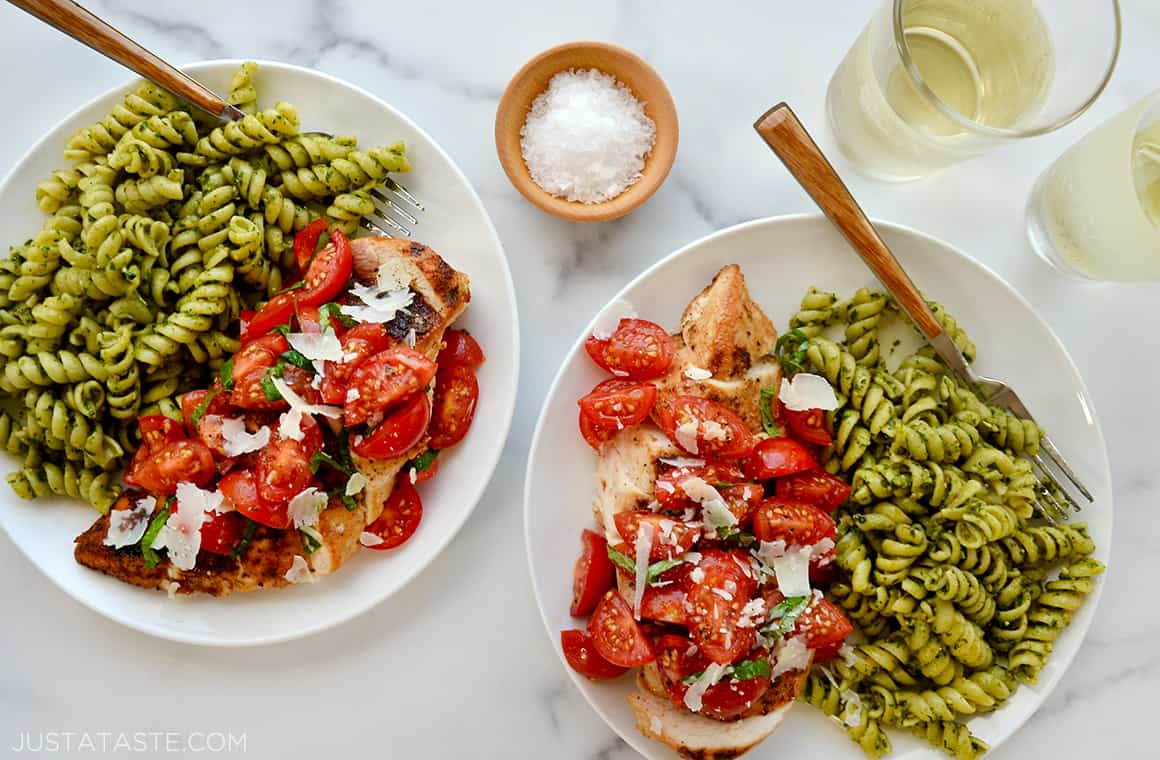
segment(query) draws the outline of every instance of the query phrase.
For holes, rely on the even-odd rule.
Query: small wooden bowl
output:
[[[606,221],[625,215],[648,200],[664,181],[674,162],[678,143],[678,121],[675,107],[670,94],[662,79],[642,58],[627,50],[607,43],[582,41],[564,44],[544,51],[525,64],[510,81],[499,103],[495,124],[495,140],[501,165],[515,188],[536,206],[556,216],[573,221]],[[600,203],[574,202],[548,193],[533,181],[522,155],[520,133],[535,98],[547,88],[550,79],[562,70],[594,68],[612,76],[628,87],[643,105],[646,114],[656,125],[655,144],[645,160],[641,178],[620,195]]]

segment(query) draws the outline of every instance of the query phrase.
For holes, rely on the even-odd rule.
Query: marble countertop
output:
[[[445,147],[474,183],[504,240],[519,294],[525,358],[515,424],[493,482],[470,521],[449,548],[405,590],[357,620],[305,640],[257,649],[219,651],[159,641],[111,623],[60,593],[0,534],[0,590],[7,650],[0,673],[0,754],[14,753],[24,731],[244,731],[246,754],[257,757],[491,757],[628,758],[634,755],[585,704],[564,673],[536,612],[523,551],[521,503],[526,452],[539,407],[559,361],[594,311],[634,275],[686,241],[755,217],[814,210],[808,198],[774,162],[754,164],[764,150],[751,132],[753,118],[774,102],[787,99],[835,156],[822,114],[826,81],[877,1],[703,3],[590,0],[583,2],[413,2],[94,0],[85,4],[173,62],[232,57],[269,58],[313,67],[366,87],[411,116]],[[1023,204],[1039,171],[1086,131],[1157,87],[1154,41],[1160,37],[1160,6],[1152,0],[1123,0],[1125,35],[1120,65],[1107,92],[1086,116],[1055,134],[1004,148],[920,182],[891,186],[860,178],[836,161],[871,215],[916,227],[970,252],[1013,284],[1058,332],[1091,387],[1108,440],[1117,509],[1112,567],[1097,619],[1073,666],[1035,717],[994,758],[1155,757],[1151,705],[1160,682],[1160,608],[1144,585],[1160,571],[1160,475],[1153,432],[1160,421],[1159,285],[1093,284],[1064,279],[1033,256],[1023,236]],[[493,112],[508,77],[529,57],[552,44],[584,38],[609,40],[637,51],[653,64],[671,87],[681,118],[681,151],[668,181],[649,204],[620,222],[583,226],[556,220],[532,207],[509,185],[498,164],[492,140]],[[0,55],[7,106],[0,169],[6,172],[31,143],[78,104],[126,79],[127,72],[5,4],[0,10]]]

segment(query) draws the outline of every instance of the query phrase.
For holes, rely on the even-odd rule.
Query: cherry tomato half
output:
[[[408,451],[420,441],[426,431],[432,415],[432,406],[425,393],[419,392],[390,413],[372,432],[365,436],[357,434],[352,438],[351,449],[357,454],[369,459],[391,459]]]
[[[745,472],[751,479],[760,480],[781,477],[819,468],[816,460],[802,444],[790,438],[779,437],[763,440],[757,444],[745,465]]]
[[[613,374],[635,380],[648,380],[664,374],[671,365],[674,353],[673,339],[661,326],[649,321],[637,319],[621,319],[617,328],[608,339],[601,339],[589,335],[584,348],[596,364]]]
[[[233,470],[222,477],[218,487],[224,498],[225,502],[233,506],[235,510],[243,516],[268,527],[281,530],[289,528],[291,524],[286,502],[274,503],[265,502],[259,497],[256,479],[253,470]]]
[[[178,483],[189,482],[201,487],[208,484],[216,472],[213,456],[210,450],[199,440],[184,439],[171,442],[162,447],[135,470],[126,474],[125,479],[128,484],[138,486],[154,494],[171,495],[175,493]]]
[[[592,635],[596,650],[605,660],[622,667],[635,667],[652,661],[655,657],[651,641],[634,617],[632,611],[616,589],[609,589],[601,599],[588,624],[588,630]]]
[[[266,502],[277,503],[288,501],[311,485],[313,477],[309,462],[310,458],[301,443],[292,439],[278,438],[271,441],[259,454],[255,475],[259,497]]]
[[[834,658],[838,653],[842,645],[853,630],[853,626],[841,609],[823,597],[813,599],[810,605],[798,619],[789,636],[804,636],[807,648],[814,650],[813,663],[824,663]],[[772,585],[763,590],[767,608],[771,609],[786,598]]]
[[[764,502],[758,507],[754,516],[754,534],[760,541],[770,541],[783,540],[787,545],[810,546],[825,538],[833,539],[836,534],[836,525],[831,516],[814,505],[775,498]]]
[[[229,410],[229,394],[220,388],[206,390],[193,390],[181,395],[180,403],[187,432],[191,435],[196,431],[196,424],[192,419],[202,405],[206,405],[202,412],[202,416],[211,415],[223,415]],[[206,399],[213,393],[213,398],[206,404]]]
[[[236,511],[221,513],[208,513],[201,527],[201,550],[220,555],[230,555],[237,546],[241,539],[244,525],[243,517]]]
[[[458,364],[465,366],[474,371],[485,362],[484,352],[476,340],[466,330],[448,330],[445,334],[443,340],[444,344],[438,355],[437,363],[442,367],[447,367]]]
[[[617,431],[597,427],[592,421],[590,417],[580,410],[579,415],[579,428],[582,436],[591,448],[599,452],[604,444],[614,436]]]
[[[619,430],[642,422],[649,417],[656,399],[657,393],[656,387],[648,383],[612,379],[601,382],[590,392],[580,399],[578,403],[583,413],[588,416],[595,427],[611,430]]]
[[[710,661],[697,648],[688,637],[666,634],[657,643],[659,669],[674,704],[684,711],[684,699],[688,686],[683,679],[705,670]],[[749,679],[737,680],[727,678],[709,687],[701,697],[702,707],[700,714],[724,721],[738,717],[751,707],[769,688],[770,679],[767,675]],[[768,652],[763,649],[753,653],[753,658],[768,657]]]
[[[827,512],[832,512],[848,498],[852,487],[841,479],[822,470],[815,470],[782,477],[776,480],[776,495],[781,498],[809,503]]]
[[[383,542],[368,548],[383,550],[394,548],[406,542],[416,531],[422,516],[422,504],[419,494],[407,478],[397,479],[395,488],[377,519],[367,527],[366,531],[379,536]]]
[[[649,563],[676,557],[690,550],[701,537],[701,528],[660,514],[637,510],[617,513],[614,517],[614,522],[621,537],[629,546],[634,546],[643,524],[649,524],[652,535]]]
[[[473,421],[479,394],[479,387],[475,376],[466,366],[456,365],[449,368],[441,369],[436,377],[433,415],[429,429],[430,445],[439,450],[450,448],[460,442],[466,435]]]
[[[347,236],[340,230],[335,228],[330,230],[330,243],[313,257],[304,277],[305,285],[302,289],[294,292],[297,303],[310,306],[320,305],[339,295],[346,287],[353,271],[353,258],[351,244]]]
[[[798,440],[824,446],[832,443],[832,437],[826,423],[825,412],[820,409],[812,409],[801,411],[786,409],[784,411],[787,424],[792,435]]]
[[[656,403],[656,417],[661,428],[679,447],[693,455],[714,457],[720,459],[738,459],[746,457],[754,450],[755,438],[738,415],[720,404],[707,399],[693,396],[679,396],[660,400]],[[690,435],[695,439],[695,443],[690,440]]]
[[[581,534],[582,551],[574,566],[573,579],[573,594],[570,614],[577,617],[588,615],[592,613],[604,593],[613,587],[615,582],[614,570],[607,553],[607,541],[600,535],[586,528]]]
[[[596,649],[592,635],[586,630],[573,629],[561,631],[561,646],[568,664],[577,672],[592,680],[603,680],[617,677],[627,672],[628,668],[615,665],[603,658]]]
[[[722,664],[732,663],[751,649],[755,638],[755,627],[739,625],[743,610],[755,593],[757,585],[752,573],[749,557],[744,552],[706,549],[697,565],[699,580],[693,580],[693,575],[688,576],[691,583],[688,592],[690,633],[700,649],[711,661]]]
[[[293,247],[298,270],[302,274],[306,273],[314,256],[321,234],[327,230],[329,224],[325,218],[320,218],[311,222],[295,235]]]
[[[349,426],[364,422],[414,394],[421,393],[434,376],[437,368],[436,364],[419,352],[406,347],[393,347],[380,352],[362,361],[351,375],[344,405],[344,421]]]

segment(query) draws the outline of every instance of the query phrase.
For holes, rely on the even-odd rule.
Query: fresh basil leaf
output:
[[[236,559],[247,549],[251,542],[256,528],[256,523],[252,520],[246,518],[246,524],[243,530],[242,535],[238,543],[229,555],[232,559]]]
[[[757,538],[753,533],[737,528],[734,525],[729,527],[718,529],[718,538],[729,542],[743,549],[747,549],[753,546],[757,543]]]
[[[306,287],[307,283],[305,279],[291,285],[282,289],[279,294],[289,293]]]
[[[322,544],[317,533],[314,529],[304,529],[299,530],[300,536],[302,537],[304,550],[307,555],[313,554],[316,550],[320,548]]]
[[[778,339],[775,345],[775,355],[781,365],[784,374],[789,377],[805,369],[806,355],[810,341],[800,329],[794,329],[782,334]]]
[[[607,554],[610,560],[616,565],[630,573],[635,574],[636,570],[636,565],[634,561],[626,555],[615,548],[611,544],[607,546]]]
[[[169,517],[171,510],[168,503],[152,519],[141,540],[141,551],[146,567],[155,568],[161,559],[152,545]]]
[[[736,663],[732,667],[731,678],[738,680],[749,680],[760,677],[769,677],[772,672],[768,659],[753,659]]]
[[[202,417],[203,417],[212,401],[221,391],[221,389],[211,389],[203,401],[198,406],[191,415],[190,421],[195,428]]]
[[[277,366],[272,370],[268,370],[262,375],[261,386],[268,401],[275,401],[283,399],[280,393],[272,380],[271,374],[277,371]]]
[[[759,400],[759,409],[763,430],[771,437],[781,437],[785,435],[784,431],[776,423],[773,411],[773,403],[779,389],[774,386],[767,386],[760,391]]]
[[[298,351],[294,349],[290,349],[280,355],[279,361],[293,365],[310,372],[314,374],[314,367],[311,361]]]
[[[737,484],[732,482],[724,481],[719,481],[714,484],[714,488],[720,489],[723,488],[731,488],[736,486]]]
[[[684,562],[683,556],[659,561],[650,565],[648,570],[646,584],[652,585],[658,582],[663,574],[668,571]]]
[[[328,303],[319,307],[320,323],[323,331],[329,329],[334,331],[334,321],[347,328],[351,328],[357,324],[356,320],[349,316],[341,312],[339,303]]]
[[[354,473],[355,467],[349,449],[349,429],[343,426],[338,435],[335,455],[338,461],[346,473]]]
[[[319,451],[310,458],[310,467],[312,472],[316,473],[321,466],[325,464],[347,475],[353,474],[354,468],[351,466],[345,465],[324,452]]]
[[[231,358],[222,365],[219,375],[225,390],[232,390],[234,386],[232,375],[232,371],[234,366],[234,360]]]
[[[786,598],[771,610],[767,616],[767,624],[761,629],[761,633],[772,638],[779,638],[784,636],[792,630],[798,619],[808,608],[812,600],[812,595],[803,595]]]
[[[419,473],[428,469],[433,465],[439,454],[439,450],[429,449],[421,455],[409,461],[404,467],[404,469],[410,468]]]

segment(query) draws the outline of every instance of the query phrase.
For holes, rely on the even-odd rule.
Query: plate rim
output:
[[[519,307],[507,253],[493,221],[471,181],[442,145],[406,114],[377,95],[355,84],[325,72],[297,64],[261,58],[216,58],[197,60],[176,65],[179,70],[194,76],[209,69],[240,66],[245,61],[255,61],[259,69],[282,70],[323,80],[336,87],[354,92],[370,99],[424,138],[466,188],[469,200],[481,216],[500,261],[505,301],[511,314],[512,376],[506,387],[507,403],[500,445],[492,452],[482,454],[487,473],[470,499],[470,504],[427,558],[408,569],[394,588],[386,593],[372,594],[339,615],[288,631],[239,639],[216,639],[210,636],[160,627],[105,609],[86,595],[75,593],[51,573],[10,533],[6,521],[0,519],[0,529],[38,571],[68,597],[108,619],[144,634],[176,643],[214,648],[242,648],[271,645],[311,636],[352,621],[401,591],[432,565],[458,535],[477,508],[491,482],[510,437],[518,397],[521,353]],[[136,74],[79,105],[57,120],[16,160],[0,182],[0,198],[7,192],[22,168],[53,140],[62,125],[105,99],[111,99],[148,80]]]
[[[677,259],[695,254],[696,249],[713,241],[759,227],[805,222],[833,226],[821,212],[800,212],[751,219],[706,234],[672,251],[632,278],[599,308],[565,354],[544,397],[530,443],[524,483],[523,506],[525,555],[534,597],[540,617],[559,663],[587,704],[604,722],[607,729],[645,757],[651,756],[644,748],[657,743],[638,732],[632,737],[621,736],[608,714],[581,689],[584,681],[568,664],[559,641],[559,633],[549,621],[533,563],[531,525],[532,499],[531,488],[534,466],[539,458],[540,440],[545,428],[549,402],[554,398],[571,358],[580,350],[586,337],[595,327],[600,316],[618,301],[623,301],[626,293]],[[869,217],[874,228],[917,237],[925,243],[941,246],[981,272],[1014,297],[1046,331],[1075,374],[1087,406],[1100,450],[1100,465],[1108,477],[1108,519],[1107,556],[1103,561],[1106,570],[1085,602],[1092,610],[1078,629],[1080,642],[1070,654],[1064,657],[1060,677],[1048,690],[1038,693],[1039,700],[1034,709],[1017,719],[1009,732],[989,747],[992,752],[1018,732],[1052,694],[1082,648],[1097,614],[1110,569],[1114,532],[1114,491],[1107,445],[1094,400],[1080,371],[1059,336],[1022,294],[990,267],[951,243],[906,225]],[[852,250],[851,262],[859,261]],[[873,278],[873,273],[867,268],[866,274]]]

